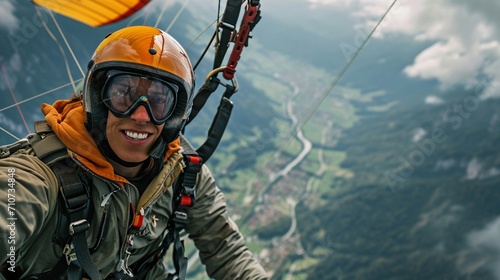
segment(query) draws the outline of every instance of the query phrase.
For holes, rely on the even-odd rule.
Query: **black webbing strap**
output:
[[[208,132],[208,136],[204,143],[197,149],[197,152],[205,162],[209,159],[216,149],[223,135],[229,121],[233,107],[233,103],[227,98],[223,97],[221,101],[211,126]]]
[[[199,112],[203,107],[210,96],[217,88],[220,83],[219,79],[215,77],[212,77],[211,79],[200,88],[197,94],[193,100],[193,104],[191,113],[187,122],[186,125],[190,123],[197,115]]]
[[[209,129],[207,139],[195,152],[202,158],[203,162],[207,162],[219,144],[229,121],[233,106],[233,104],[230,98],[238,89],[237,83],[235,78],[231,79],[232,85],[224,84],[226,89],[222,97],[216,114]],[[193,111],[187,123],[189,123],[196,115],[203,106],[210,95],[217,87],[220,82],[213,74],[218,71],[211,71],[210,77],[202,87],[199,93],[194,100]],[[221,68],[218,72],[223,70]]]
[[[218,28],[222,28],[222,32],[220,38],[220,40],[217,46],[214,61],[214,65],[213,69],[219,68],[222,63],[226,53],[229,46],[229,43],[233,34],[236,29],[237,20],[238,20],[242,2],[241,0],[228,0],[223,16],[222,20]]]
[[[242,3],[241,0],[228,0],[222,19],[218,28],[222,29],[221,35],[216,47],[213,69],[215,70],[221,67],[223,61],[229,46],[229,44],[236,30],[236,26],[239,16]],[[187,124],[193,120],[202,108],[210,96],[217,88],[221,81],[217,78],[217,74],[221,71],[218,71],[208,77],[210,78],[198,91],[194,99],[191,113]]]
[[[172,253],[175,271],[175,273],[169,273],[166,280],[183,280],[186,278],[188,259],[184,254],[185,250],[183,241],[180,238],[180,231],[183,229],[176,229],[168,234],[167,239],[170,239],[170,243],[173,243],[173,253]]]
[[[175,185],[173,200],[173,211],[172,216],[169,220],[167,236],[163,241],[160,247],[161,249],[157,257],[159,261],[172,243],[173,243],[173,251],[172,255],[175,269],[175,273],[170,273],[166,279],[176,279],[183,280],[186,276],[188,260],[184,255],[185,251],[184,244],[180,237],[180,233],[186,226],[188,222],[188,210],[194,205],[196,193],[195,192],[196,178],[203,164],[201,157],[191,150],[187,150],[183,156],[184,161],[186,166],[181,176]]]
[[[78,279],[82,279],[83,271],[93,280],[102,279],[99,272],[90,255],[87,242],[86,233],[90,226],[89,222],[87,221],[88,207],[90,207],[90,197],[88,184],[86,177],[75,174],[75,169],[67,167],[59,163],[55,163],[52,167],[59,180],[60,186],[61,205],[67,214],[69,219],[68,234],[69,232],[69,241],[64,248],[61,258],[54,268],[50,271],[37,277],[40,279],[55,279],[66,273],[68,280]]]

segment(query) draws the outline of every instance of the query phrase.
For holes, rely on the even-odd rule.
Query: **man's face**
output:
[[[109,144],[112,149],[119,158],[127,162],[140,162],[146,160],[153,145],[160,135],[165,124],[157,125],[152,123],[145,106],[140,105],[128,116],[122,118],[118,118],[110,112],[107,119],[106,134]],[[129,80],[121,81],[119,85],[122,88],[124,83],[128,83],[132,86],[138,84],[139,77],[129,77]],[[112,87],[110,90],[113,91]]]

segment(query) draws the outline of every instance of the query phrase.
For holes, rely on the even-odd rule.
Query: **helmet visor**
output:
[[[144,105],[153,123],[158,125],[164,123],[171,114],[175,106],[176,98],[179,88],[176,84],[166,82],[152,77],[140,75],[133,73],[120,72],[110,71],[102,93],[102,100],[109,110],[116,116],[121,118],[129,116],[141,105]]]

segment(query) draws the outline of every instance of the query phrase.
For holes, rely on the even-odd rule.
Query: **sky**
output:
[[[439,81],[442,91],[457,86],[463,86],[467,88],[475,88],[482,87],[487,82],[490,86],[489,90],[484,90],[483,97],[500,97],[500,50],[499,46],[500,32],[500,18],[497,14],[500,9],[500,1],[490,0],[471,1],[467,0],[421,0],[417,1],[405,0],[398,0],[373,36],[382,39],[386,36],[408,36],[419,42],[426,41],[431,45],[416,56],[413,63],[407,66],[403,71],[407,76],[422,79],[435,79]],[[349,12],[357,21],[357,27],[363,30],[370,30],[394,1],[387,0],[308,0],[311,5],[316,8],[326,4]]]

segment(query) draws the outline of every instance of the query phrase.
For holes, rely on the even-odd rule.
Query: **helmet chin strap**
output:
[[[158,137],[158,138],[153,146],[153,147],[150,152],[149,155],[151,157],[156,161],[157,160],[163,161],[167,145],[166,140],[165,142],[162,136]]]

